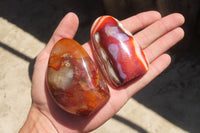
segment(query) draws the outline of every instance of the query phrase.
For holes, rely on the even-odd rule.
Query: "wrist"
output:
[[[44,132],[53,133],[57,133],[56,129],[55,128],[49,119],[36,108],[37,107],[32,106],[28,115],[27,119],[24,124],[22,128],[20,129],[19,133],[33,133]]]

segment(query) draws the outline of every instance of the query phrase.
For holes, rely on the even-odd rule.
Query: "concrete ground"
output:
[[[43,49],[53,31],[64,14],[70,11],[74,11],[79,15],[80,21],[80,28],[75,38],[77,40],[82,43],[89,39],[89,30],[92,20],[100,15],[103,11],[98,9],[94,6],[85,11],[83,8],[86,3],[79,3],[78,6],[82,6],[79,10],[73,3],[61,1],[62,2],[49,2],[47,1],[35,2],[31,0],[27,1],[22,1],[18,0],[14,1],[10,0],[0,1],[0,133],[16,133],[23,124],[25,120],[30,107],[31,101],[30,93],[32,72],[35,58],[39,52]],[[114,117],[109,120],[102,126],[94,131],[92,133],[122,133],[120,132],[129,133],[198,133],[200,130],[200,108],[199,104],[200,98],[200,62],[200,57],[198,53],[199,47],[193,46],[195,50],[184,53],[186,49],[183,49],[179,46],[169,52],[173,58],[172,65],[162,74],[146,87],[131,98],[128,102]],[[93,16],[89,20],[86,14],[89,16]],[[68,5],[71,9],[65,9]],[[94,12],[88,12],[88,10],[94,10]],[[81,36],[84,34],[88,34],[88,36]],[[61,4],[63,9],[59,9]],[[188,47],[184,43],[183,47]],[[176,50],[180,48],[182,50]]]

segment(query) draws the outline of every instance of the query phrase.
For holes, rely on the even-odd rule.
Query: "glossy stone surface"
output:
[[[96,66],[88,55],[86,51],[75,41],[71,39],[62,39],[56,43],[51,52],[48,65],[47,74],[47,87],[55,102],[63,109],[68,112],[76,115],[85,116],[89,115],[98,110],[109,98],[109,92],[108,88],[103,79],[101,74],[98,70]]]
[[[114,18],[110,16],[102,16],[97,19],[94,23],[91,29],[91,33],[92,47],[93,51],[99,65],[107,79],[111,84],[117,87],[118,87],[126,83],[131,80],[141,76],[145,74],[148,69],[148,62],[141,48],[134,39],[131,33],[124,29],[122,25],[119,21]]]

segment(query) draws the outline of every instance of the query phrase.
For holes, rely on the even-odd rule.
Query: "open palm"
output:
[[[35,64],[32,85],[32,102],[31,110],[37,111],[41,116],[40,116],[46,123],[50,123],[57,132],[87,132],[92,130],[98,127],[115,114],[127,101],[132,95],[141,89],[154,79],[158,75],[170,64],[171,59],[169,55],[163,53],[167,50],[174,45],[184,37],[184,31],[180,27],[184,22],[184,17],[181,15],[176,13],[162,18],[158,12],[152,11],[144,12],[121,21],[125,28],[133,34],[139,45],[143,48],[144,52],[150,63],[150,67],[147,73],[141,78],[135,82],[130,82],[129,84],[118,89],[116,89],[109,87],[111,96],[108,102],[96,113],[91,116],[87,117],[80,117],[69,114],[64,111],[57,106],[52,99],[49,94],[47,90],[45,85],[46,71],[48,63],[49,55],[54,44],[59,40],[63,38],[73,38],[77,30],[78,26],[78,20],[77,16],[73,13],[68,13],[63,19],[58,26],[46,47],[44,48],[38,56]],[[92,53],[89,45],[90,41],[82,45],[91,57],[93,59]]]

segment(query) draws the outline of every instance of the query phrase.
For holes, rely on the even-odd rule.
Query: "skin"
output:
[[[119,89],[113,88],[109,86],[111,96],[109,100],[99,111],[88,117],[80,117],[69,114],[64,111],[57,106],[52,99],[47,90],[45,84],[45,79],[46,71],[48,63],[49,55],[54,44],[59,40],[63,38],[73,38],[76,33],[79,24],[78,17],[73,13],[68,13],[63,19],[60,23],[55,31],[46,47],[39,54],[35,63],[32,84],[31,97],[32,95],[32,103],[29,114],[25,123],[21,129],[19,133],[28,132],[46,132],[53,133],[58,132],[62,133],[67,132],[88,132],[93,130],[99,127],[109,119],[117,112],[122,108],[122,107],[134,94],[145,86],[161,73],[161,72],[167,68],[171,61],[170,55],[163,53],[166,51],[178,42],[184,37],[184,31],[180,27],[184,22],[184,17],[180,14],[177,13],[171,14],[165,17],[161,17],[160,13],[153,11],[148,11],[136,15],[121,21],[125,28],[131,32],[138,43],[143,49],[145,54],[149,61],[150,65],[148,72],[142,77],[136,81],[131,82],[125,86],[124,86]],[[89,45],[90,41],[83,45],[83,47],[88,53],[92,59],[94,59]],[[136,31],[140,30],[140,32]]]

